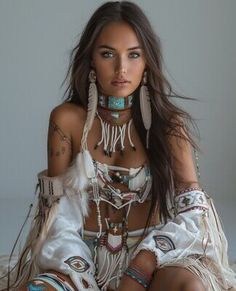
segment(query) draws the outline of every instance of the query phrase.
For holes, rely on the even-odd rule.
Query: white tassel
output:
[[[127,258],[127,252],[126,248],[122,248],[118,253],[114,254],[113,254],[107,250],[106,246],[99,247],[98,263],[98,267],[99,271],[97,275],[97,282],[100,287],[101,285],[101,290],[107,290],[107,288],[114,279],[115,286],[120,280],[120,276],[124,271],[127,266],[126,260]]]
[[[152,116],[151,115],[151,106],[149,93],[148,89],[146,85],[146,72],[145,72],[143,80],[143,83],[140,89],[140,108],[144,126],[147,131],[146,144],[147,149],[149,146],[149,131],[151,127]]]

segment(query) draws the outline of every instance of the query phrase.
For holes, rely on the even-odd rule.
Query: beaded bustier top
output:
[[[104,201],[110,204],[115,208],[119,209],[131,203],[136,202],[141,203],[145,201],[148,197],[150,192],[151,186],[151,180],[150,169],[147,164],[141,166],[137,168],[126,168],[118,166],[113,166],[101,163],[93,159],[93,163],[95,170],[97,180],[97,184],[99,193],[99,198]],[[94,200],[93,189],[91,186],[88,190],[90,200]],[[127,191],[122,191],[116,186],[120,184],[126,186]]]
[[[143,203],[147,198],[150,193],[152,182],[152,178],[150,173],[150,169],[148,163],[137,168],[126,168],[118,166],[114,166],[101,163],[93,159],[89,151],[87,143],[87,138],[90,127],[89,117],[84,127],[83,134],[81,141],[81,151],[82,161],[85,171],[85,173],[89,181],[86,191],[87,191],[89,200],[93,200],[97,205],[99,214],[100,213],[99,204],[102,201],[106,202],[118,209],[120,209],[128,205],[129,207],[134,202],[139,203]],[[124,131],[120,127],[118,137],[123,136],[121,142],[124,149]],[[130,131],[131,119],[128,126],[128,137],[130,141],[130,145],[134,147],[130,137]],[[106,127],[101,118],[99,118],[101,123],[103,136]],[[103,138],[96,146],[102,142],[105,143],[104,136]],[[119,190],[125,188],[123,187],[126,186],[127,191]],[[109,150],[115,151],[112,146]],[[115,143],[112,138],[113,144]],[[117,185],[123,186],[122,188]]]

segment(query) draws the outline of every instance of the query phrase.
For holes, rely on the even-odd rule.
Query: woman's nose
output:
[[[125,60],[120,57],[117,60],[115,68],[115,73],[118,74],[123,74],[127,73],[127,66]]]

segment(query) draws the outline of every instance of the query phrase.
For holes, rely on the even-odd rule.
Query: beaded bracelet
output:
[[[200,191],[204,192],[204,190],[202,188],[198,187],[188,187],[190,188],[186,188],[180,191],[179,190],[178,192],[176,188],[177,195],[177,196],[188,192],[195,191]]]
[[[143,273],[137,266],[129,266],[124,273],[126,275],[135,281],[146,289],[148,289],[149,288],[152,277],[151,275]]]

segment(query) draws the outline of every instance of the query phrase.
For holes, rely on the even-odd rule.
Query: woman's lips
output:
[[[118,87],[122,87],[127,86],[130,82],[131,81],[120,79],[121,80],[116,79],[118,80],[113,80],[111,83],[112,85]]]

